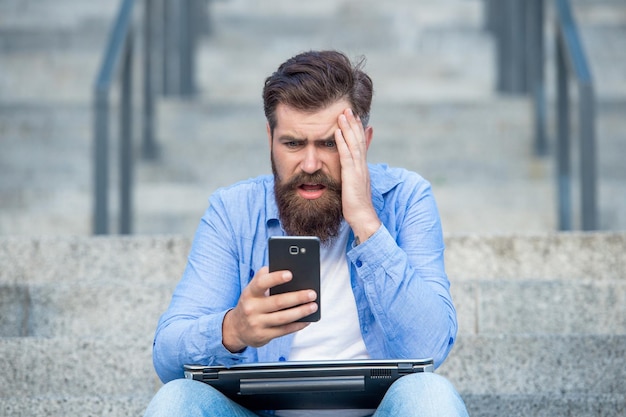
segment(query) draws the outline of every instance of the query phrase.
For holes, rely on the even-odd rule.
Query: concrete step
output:
[[[492,40],[487,34],[470,30],[434,31],[420,33],[419,38],[426,46],[422,49],[410,47],[410,53],[397,49],[403,46],[381,40],[381,44],[364,41],[351,47],[342,47],[331,41],[304,41],[268,49],[262,56],[254,52],[258,47],[250,43],[232,46],[222,45],[219,37],[206,39],[202,44],[198,57],[198,82],[201,94],[216,100],[227,100],[243,103],[255,102],[260,96],[260,88],[266,76],[272,73],[279,63],[303,50],[314,49],[340,49],[353,59],[365,56],[367,60],[365,68],[375,82],[376,97],[390,102],[401,103],[409,101],[434,102],[461,100],[466,101],[482,100],[492,97],[495,75],[492,63],[494,59]],[[465,55],[462,50],[471,50],[473,54]]]
[[[202,41],[198,56],[199,82],[203,94],[217,100],[226,100],[244,103],[256,102],[265,77],[276,69],[276,64],[302,51],[312,49],[341,49],[354,58],[366,54],[368,73],[376,80],[377,94],[395,102],[402,102],[419,96],[421,100],[470,99],[489,97],[493,89],[493,40],[483,30],[483,2],[479,0],[464,1],[452,0],[442,2],[397,0],[383,4],[373,1],[361,2],[357,8],[351,1],[317,2],[308,7],[299,4],[295,6],[281,0],[264,2],[262,7],[245,0],[211,4],[211,37]]]
[[[626,375],[626,335],[503,335],[480,336],[460,335],[453,350],[438,372],[450,379],[462,393],[485,395],[541,394],[546,395],[624,395],[623,382]]]
[[[84,22],[105,21],[110,21],[120,5],[116,2],[83,2],[77,3],[72,0],[4,0],[0,5],[0,27],[21,27],[33,29],[42,28],[63,28],[75,26]]]
[[[462,29],[480,29],[483,24],[483,5],[481,0],[452,0],[442,1],[422,0],[418,1],[394,0],[385,4],[370,0],[359,2],[358,6],[349,0],[330,1],[325,0],[307,5],[294,4],[284,0],[268,0],[261,5],[248,0],[225,1],[210,4],[212,33],[219,34],[220,41],[227,45],[253,45],[262,46],[271,52],[281,47],[301,42],[330,43],[341,49],[352,46],[370,45],[374,47],[402,45],[410,48],[423,31],[442,28],[451,30]]]
[[[154,334],[158,319],[168,306],[175,285],[133,284],[124,285],[103,283],[95,284],[65,283],[61,282],[53,284],[22,286],[0,286],[0,336],[11,337],[69,337],[77,335],[99,339],[134,339],[140,337],[149,340]]]
[[[107,395],[75,396],[42,395],[42,396],[23,398],[0,398],[0,414],[13,417],[86,416],[116,417],[125,416],[142,416],[152,395],[114,396]]]
[[[527,236],[446,236],[446,261],[459,321],[459,333],[465,335],[516,334],[626,334],[626,271],[624,258],[626,234],[563,234]],[[168,305],[172,292],[182,273],[190,243],[186,237],[143,237],[127,238],[0,238],[0,332],[0,336],[71,337],[77,335],[97,339],[139,337],[151,338],[158,318]]]
[[[543,281],[486,280],[452,283],[452,292],[459,322],[459,333],[464,334],[603,334],[626,334],[626,282]],[[153,334],[158,319],[169,303],[177,279],[173,276],[170,284],[116,284],[102,283],[85,284],[72,282],[37,285],[0,285],[0,336],[69,337],[75,335],[93,338],[122,338],[144,336],[149,339]]]
[[[58,237],[0,237],[0,283],[11,285],[29,285],[63,283],[85,284],[92,283],[159,285],[177,282],[182,273],[190,246],[190,237],[161,235],[163,236],[101,237],[62,236]],[[445,235],[447,273],[453,282],[493,280],[534,281],[562,281],[584,284],[588,282],[623,283],[626,278],[626,234],[622,232],[590,233],[559,233],[492,235]]]
[[[227,17],[240,17],[253,16],[258,18],[287,17],[303,17],[330,18],[334,16],[360,16],[370,14],[375,15],[385,15],[406,14],[419,20],[421,25],[429,26],[440,25],[460,26],[471,25],[481,22],[482,16],[482,2],[478,0],[394,0],[389,3],[395,7],[395,10],[375,0],[365,0],[355,4],[349,0],[320,0],[314,4],[310,3],[300,5],[286,0],[268,0],[262,4],[249,0],[230,0],[228,1],[214,1],[211,6],[214,16]]]
[[[583,45],[591,66],[595,92],[602,99],[624,98],[626,94],[626,80],[623,75],[626,65],[626,53],[623,47],[623,40],[626,36],[626,5],[623,1],[608,0],[593,2],[582,0],[573,0],[573,13],[578,23]]]
[[[583,27],[581,34],[583,45],[588,56],[597,93],[596,94],[603,99],[625,98],[626,94],[626,80],[624,80],[623,72],[626,67],[626,54],[624,51],[622,40],[626,37],[626,12],[624,12],[624,20],[621,25],[617,26]]]
[[[456,309],[461,334],[587,334],[626,334],[626,282],[622,281],[596,282],[535,280],[531,281],[507,280],[490,280],[455,283],[453,276],[451,290]]]
[[[90,339],[77,337],[67,338],[40,338],[20,337],[18,338],[0,338],[0,398],[28,398],[44,396],[69,397],[81,398],[87,396],[106,398],[141,396],[150,396],[160,384],[152,366],[151,355],[151,339],[141,338],[120,341],[116,338],[102,339]]]
[[[92,237],[62,237],[23,238],[19,237],[4,237],[0,239],[0,283],[12,285],[64,284],[99,284],[106,283],[112,285],[130,283],[145,286],[176,283],[182,274],[190,246],[189,238],[174,236]]]
[[[93,86],[100,63],[104,48],[104,43],[85,50],[65,50],[59,51],[47,50],[36,53],[25,51],[8,52],[1,55],[3,68],[0,74],[0,103],[13,105],[28,104],[55,106],[61,104],[75,104],[79,103],[89,108],[92,102]]]
[[[35,197],[36,193],[65,188],[83,189],[86,193],[91,185],[92,158],[91,117],[91,108],[81,104],[58,104],[52,107],[39,103],[18,104],[0,103],[0,135],[2,139],[2,151],[0,155],[0,191],[3,197],[0,205],[3,209],[12,207],[10,200],[14,195],[16,207],[23,208],[36,204],[28,202],[29,197]],[[24,205],[19,205],[20,199]]]
[[[535,394],[531,395],[515,394],[506,394],[481,395],[469,394],[463,395],[469,414],[473,417],[497,417],[504,416],[527,417],[567,417],[571,416],[584,417],[594,417],[598,416],[609,417],[618,417],[623,416],[626,409],[626,400],[622,394],[596,395],[564,395],[563,394]]]
[[[80,50],[86,50],[92,48],[103,49],[109,34],[110,19],[98,15],[70,26],[56,27],[51,27],[42,22],[24,21],[13,21],[9,24],[5,21],[0,22],[0,53],[20,52],[39,53],[52,50],[58,51],[67,49]]]
[[[547,280],[554,279],[568,281],[618,281],[623,282],[626,277],[626,236],[623,232],[609,233],[578,233],[570,232],[566,233],[517,234],[509,235],[500,234],[486,235],[451,235],[446,237],[446,270],[451,279],[457,282],[461,281],[490,279],[499,280]]]
[[[118,1],[104,1],[76,2],[69,0],[62,0],[58,1],[46,0],[33,1],[29,0],[3,0],[0,6],[0,52],[28,51],[34,53],[52,50],[83,49],[96,46],[104,49],[104,40],[108,34],[110,23],[118,9]]]

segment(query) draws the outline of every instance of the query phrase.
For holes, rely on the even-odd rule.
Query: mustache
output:
[[[288,182],[284,184],[284,188],[293,190],[297,188],[301,185],[306,183],[311,184],[320,184],[324,186],[328,189],[332,191],[341,191],[341,184],[329,176],[320,171],[318,171],[312,174],[301,172],[293,176]]]

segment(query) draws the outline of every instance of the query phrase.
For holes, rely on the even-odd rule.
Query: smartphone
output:
[[[270,237],[268,241],[269,263],[269,271],[288,270],[292,272],[293,277],[290,282],[276,286],[270,289],[270,295],[307,289],[311,289],[316,291],[318,308],[316,312],[297,321],[306,322],[312,322],[319,321],[321,317],[321,296],[320,273],[320,242],[319,238],[311,236],[279,236],[275,237]]]

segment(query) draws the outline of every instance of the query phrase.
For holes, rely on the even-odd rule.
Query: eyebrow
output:
[[[310,140],[306,138],[300,138],[289,135],[283,135],[279,137],[276,139],[280,142],[296,141],[301,142],[307,142]],[[323,142],[334,141],[335,139],[334,132],[333,134],[326,138],[318,139],[314,140],[314,142]]]

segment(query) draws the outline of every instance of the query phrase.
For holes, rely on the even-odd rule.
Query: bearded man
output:
[[[260,412],[245,409],[206,384],[182,378],[185,363],[231,366],[238,363],[328,359],[388,359],[432,357],[438,367],[449,354],[456,337],[457,321],[443,262],[444,245],[438,211],[428,181],[405,169],[367,164],[367,153],[373,138],[373,129],[368,123],[373,90],[372,79],[361,69],[363,60],[354,66],[344,54],[336,51],[310,51],[288,59],[264,82],[263,97],[273,174],[244,181],[215,192],[196,232],[186,269],[168,308],[159,321],[154,341],[153,358],[156,371],[165,385],[156,393],[145,416],[187,416],[328,415],[321,411],[273,410]],[[337,410],[330,415],[379,416],[448,416],[467,415],[462,399],[447,380],[431,372],[401,377],[388,391],[377,410]],[[321,295],[309,290],[270,295],[269,289],[293,279],[290,271],[269,272],[267,244],[269,236],[317,236],[321,242]],[[316,297],[321,296],[326,306],[320,322],[310,323],[297,321],[317,310]]]

